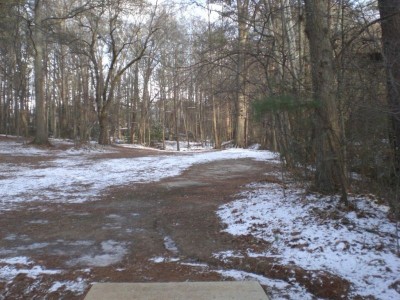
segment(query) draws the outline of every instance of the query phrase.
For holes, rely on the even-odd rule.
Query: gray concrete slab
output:
[[[86,296],[84,300],[208,300],[212,299],[219,300],[267,300],[269,299],[258,282],[254,281],[246,281],[240,282],[225,281],[223,282],[183,282],[161,283],[98,283],[93,285]]]

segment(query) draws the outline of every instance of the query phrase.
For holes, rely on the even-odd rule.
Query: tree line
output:
[[[117,0],[2,0],[0,6],[0,133],[31,137],[36,144],[47,144],[49,136],[72,139],[82,143],[95,138],[101,145],[117,141],[146,144],[162,143],[167,139],[204,142],[210,140],[217,149],[229,141],[240,148],[259,142],[263,147],[279,152],[286,166],[315,176],[315,189],[329,193],[341,191],[344,204],[353,181],[388,194],[394,207],[398,207],[400,160],[399,84],[400,80],[400,5],[398,1],[346,0],[238,0],[179,1],[176,5],[173,1]],[[188,17],[180,11],[202,10],[202,15]]]

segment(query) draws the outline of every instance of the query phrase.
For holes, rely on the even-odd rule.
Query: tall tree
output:
[[[209,87],[210,91],[210,95],[212,106],[213,133],[215,146],[216,150],[221,148],[221,143],[218,124],[218,120],[216,99],[214,87],[214,69],[212,65],[210,65],[208,72]],[[211,18],[211,14],[210,5],[211,4],[207,3],[208,19],[207,17],[208,25],[208,36],[207,40],[208,42],[208,46],[210,49],[208,55],[209,55],[209,61],[212,62],[214,58],[214,54],[212,50],[213,49],[212,44],[212,37]]]
[[[85,19],[81,19],[79,26],[84,30],[85,34],[81,36],[81,42],[87,46],[87,54],[91,62],[91,66],[93,70],[93,81],[95,89],[95,99],[99,125],[99,135],[98,142],[103,145],[111,142],[109,136],[109,116],[111,107],[114,100],[115,92],[116,88],[124,73],[144,56],[148,45],[154,32],[157,31],[155,10],[151,9],[139,1],[134,3],[126,3],[122,1],[108,1],[102,1],[98,7],[87,14]],[[147,22],[143,21],[143,16],[148,16]],[[132,18],[129,22],[127,14],[131,14]]]
[[[400,177],[400,1],[384,0],[378,0],[381,21],[382,35],[382,41],[385,66],[386,70],[387,96],[390,113],[390,122],[391,126],[390,131],[390,139],[394,155],[393,166],[396,177]]]
[[[306,20],[306,31],[309,41],[313,89],[313,99],[317,104],[315,118],[316,150],[316,167],[315,186],[320,192],[333,193],[341,189],[342,191],[342,199],[347,202],[346,182],[341,154],[340,133],[339,119],[335,95],[335,75],[333,63],[333,50],[330,40],[329,1],[321,0],[305,0]]]
[[[22,6],[19,0],[11,0],[0,3],[0,74],[0,130],[8,133],[20,135],[22,129],[27,129],[23,115],[23,111],[26,101],[28,83],[27,79],[28,61],[28,52],[26,23],[21,16]]]
[[[45,4],[43,0],[35,0],[33,10],[34,16],[32,38],[34,49],[34,69],[35,91],[35,110],[36,130],[34,142],[36,144],[48,144],[47,116],[46,111],[45,86],[45,47],[46,45],[44,31],[44,22],[45,14],[44,16]]]
[[[248,21],[249,7],[249,0],[237,0],[237,13],[238,35],[238,49],[237,72],[237,86],[236,113],[235,142],[236,146],[241,147],[245,147],[247,144],[247,131],[248,99],[246,91],[247,72],[246,65],[246,50],[248,41],[249,29]]]
[[[234,143],[238,147],[246,147],[247,145],[249,105],[247,89],[248,75],[248,68],[247,63],[250,26],[249,18],[250,12],[250,4],[255,4],[249,0],[238,0],[234,1],[228,0],[209,0],[208,3],[221,3],[225,4],[229,7],[234,8],[230,11],[224,12],[219,12],[223,15],[231,15],[236,23],[237,38],[236,39],[236,80],[236,94],[234,99],[235,109]]]

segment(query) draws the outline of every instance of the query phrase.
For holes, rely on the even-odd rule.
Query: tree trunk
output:
[[[212,128],[214,139],[214,148],[217,149],[221,149],[221,148],[220,133],[219,135],[220,130],[218,124],[217,104],[216,101],[215,97],[214,84],[213,85],[214,79],[214,74],[212,66],[211,66],[208,72],[209,86],[210,91],[209,92],[211,100],[212,106]],[[211,31],[212,33],[211,24],[211,10],[209,5],[209,1],[207,2],[208,14],[208,39],[209,47],[212,48],[212,42]],[[213,62],[213,53],[211,50],[209,53],[209,60]],[[240,76],[239,72],[237,76]]]
[[[212,112],[213,118],[212,116],[213,122],[213,130],[215,146],[215,149],[221,149],[221,143],[219,134],[218,117],[217,110],[217,106],[214,94],[211,95],[212,101]],[[212,88],[211,90],[212,94],[214,92]]]
[[[177,85],[174,81],[173,101],[174,111],[175,135],[176,145],[176,150],[179,151],[180,151],[180,144],[179,133],[179,129],[178,110],[177,101],[178,93],[177,89],[178,89]],[[175,76],[173,77],[175,78]],[[175,79],[173,80],[175,81]]]
[[[139,74],[139,67],[137,63],[134,70],[133,95],[132,96],[131,124],[130,129],[130,140],[133,145],[135,143],[136,135],[137,114],[137,107],[139,100],[139,78],[138,80]]]
[[[246,82],[247,78],[246,69],[246,54],[245,52],[247,44],[248,38],[248,29],[247,20],[248,12],[249,0],[237,0],[238,18],[238,44],[239,42],[238,51],[237,73],[238,89],[236,103],[236,115],[235,138],[235,143],[237,147],[246,147],[246,130],[247,108]]]
[[[329,35],[329,10],[328,1],[322,0],[305,0],[306,16],[306,32],[308,36],[310,49],[313,90],[313,96],[314,100],[317,104],[315,119],[316,145],[316,170],[315,185],[318,190],[325,193],[333,193],[341,189],[343,201],[347,202],[347,197],[345,177],[343,166],[343,161],[341,156],[340,133],[339,118],[336,104],[335,93],[335,85],[336,81],[333,64],[333,53]]]
[[[45,94],[45,72],[44,68],[45,54],[45,42],[42,25],[44,4],[42,0],[36,0],[34,11],[34,21],[33,34],[32,36],[34,44],[34,64],[35,86],[35,112],[36,130],[34,142],[36,144],[48,144],[47,122]]]
[[[103,110],[98,114],[99,126],[100,130],[99,135],[99,144],[102,145],[106,145],[110,144],[108,117],[108,115],[107,110]]]
[[[147,59],[146,64],[146,69],[144,70],[143,83],[142,97],[141,108],[140,133],[140,137],[142,144],[146,144],[146,138],[151,129],[150,130],[149,109],[150,102],[149,85],[150,81],[152,72],[152,63],[151,59]],[[149,138],[147,145],[150,145],[151,142]]]
[[[291,83],[291,87],[295,90],[297,82],[299,66],[299,56],[296,56],[296,49],[295,28],[292,16],[291,6],[288,0],[281,0],[280,6],[281,6],[282,33],[283,35],[283,50],[285,53],[285,60],[288,60],[289,69],[292,76]],[[282,71],[285,72],[285,70]]]
[[[381,20],[383,51],[387,77],[387,96],[390,114],[390,125],[391,127],[389,131],[390,140],[393,151],[393,160],[394,174],[398,179],[400,176],[400,86],[400,1],[384,0],[380,0],[378,1]]]
[[[85,66],[86,67],[82,67],[82,94],[83,108],[81,112],[81,128],[80,137],[82,142],[88,142],[90,138],[90,134],[89,117],[90,104],[89,93],[89,71],[87,67]]]

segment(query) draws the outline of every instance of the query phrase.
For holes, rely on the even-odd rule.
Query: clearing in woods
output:
[[[45,297],[49,299],[82,299],[93,282],[159,282],[182,281],[258,280],[272,299],[281,299],[325,297],[334,299],[357,296],[350,280],[329,270],[310,269],[279,257],[278,236],[284,237],[284,229],[272,233],[273,241],[259,232],[268,227],[255,213],[252,217],[244,216],[246,209],[232,207],[230,203],[252,193],[262,185],[269,184],[290,190],[282,180],[279,164],[274,154],[266,151],[243,150],[215,151],[196,153],[169,153],[158,151],[117,147],[75,150],[72,143],[56,142],[53,149],[40,149],[18,143],[16,139],[1,137],[0,176],[1,191],[0,230],[0,299],[39,299]],[[286,247],[310,253],[311,244],[294,229]],[[398,293],[400,283],[394,280],[400,264],[398,260],[389,267],[384,260],[374,263],[390,269],[394,276],[385,279],[391,286],[388,296]],[[249,221],[254,221],[242,235],[231,232],[233,223],[236,227]],[[344,236],[341,244],[335,243],[338,252],[343,253],[351,248]],[[238,217],[230,225],[226,213]],[[387,245],[382,245],[380,251],[385,252]]]

